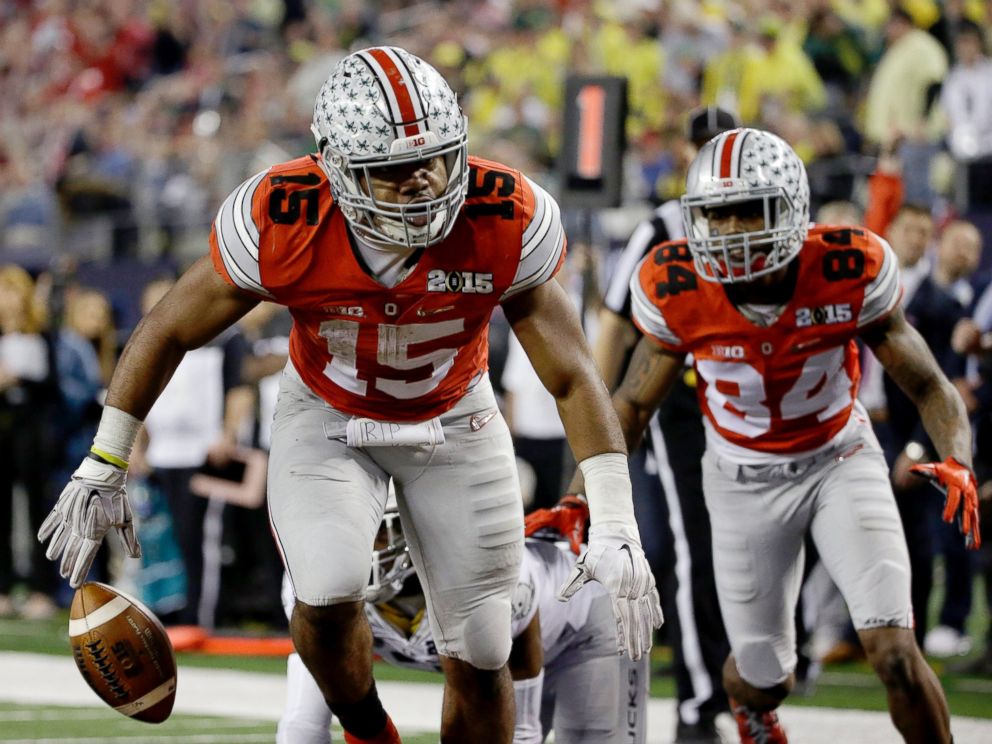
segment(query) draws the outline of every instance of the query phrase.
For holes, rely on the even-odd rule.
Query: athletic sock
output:
[[[359,738],[346,731],[344,737],[346,744],[402,744],[400,737],[391,719],[387,714],[385,727],[379,734],[371,738]]]
[[[383,708],[374,679],[368,691],[361,700],[351,704],[337,703],[329,706],[334,714],[338,719],[345,731],[356,737],[355,742],[379,742],[378,736],[387,729],[388,716]],[[391,742],[385,738],[382,742]]]

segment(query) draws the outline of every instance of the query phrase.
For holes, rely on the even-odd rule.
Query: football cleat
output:
[[[741,704],[731,698],[730,703],[731,710],[737,723],[741,744],[788,744],[788,740],[775,711],[759,712]]]

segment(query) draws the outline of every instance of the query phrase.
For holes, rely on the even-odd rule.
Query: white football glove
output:
[[[70,482],[63,491],[56,505],[43,523],[38,533],[38,539],[43,543],[51,537],[46,553],[47,559],[55,561],[61,556],[60,573],[75,589],[82,583],[107,532],[113,527],[117,529],[128,557],[140,558],[141,550],[135,534],[130,507],[125,490],[126,470],[87,457],[73,475]]]
[[[558,599],[565,602],[589,581],[597,581],[605,587],[611,598],[617,629],[618,653],[626,650],[631,660],[636,660],[651,649],[653,629],[662,626],[663,617],[654,578],[636,533],[623,524],[612,522],[590,526],[588,547],[576,563],[571,574],[559,590]]]

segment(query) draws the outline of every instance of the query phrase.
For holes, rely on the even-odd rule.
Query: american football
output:
[[[149,723],[161,723],[171,715],[176,693],[176,662],[172,646],[164,628],[155,615],[138,601],[105,584],[87,581],[76,591],[70,608],[69,637],[77,667],[87,683],[104,702],[123,715]]]

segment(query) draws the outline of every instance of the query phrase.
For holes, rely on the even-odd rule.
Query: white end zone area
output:
[[[236,717],[277,721],[285,698],[285,679],[282,675],[183,667],[174,712]],[[0,652],[0,701],[29,704],[106,707],[91,691],[76,671],[70,653],[63,656]],[[899,740],[887,713],[826,708],[793,707],[786,705],[779,714],[791,740],[805,744],[875,744]],[[376,684],[385,705],[401,732],[430,732],[439,730],[442,687],[434,684],[381,681]],[[648,744],[669,744],[675,727],[674,704],[671,699],[651,699],[648,708]],[[975,744],[992,741],[992,720],[952,717],[952,726],[957,744]]]

